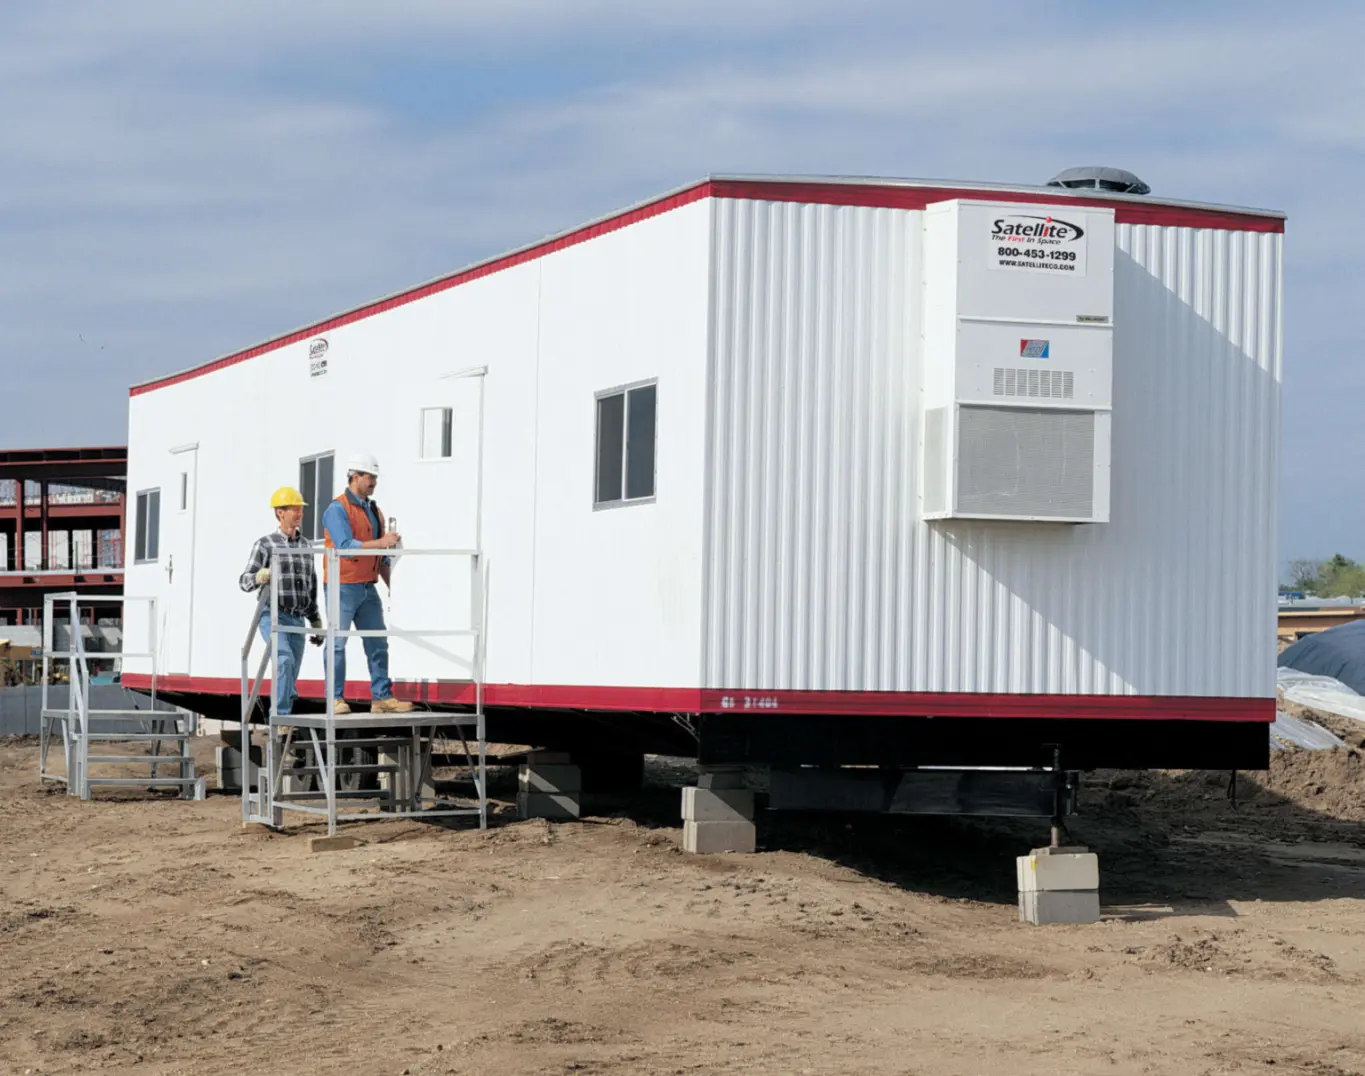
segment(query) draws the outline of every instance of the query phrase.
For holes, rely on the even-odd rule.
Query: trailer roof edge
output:
[[[316,321],[208,361],[132,385],[128,394],[135,397],[220,370],[371,316],[581,243],[708,197],[716,197],[888,208],[916,209],[932,202],[958,197],[1008,196],[1008,200],[1051,204],[1114,208],[1119,222],[1282,233],[1286,217],[1283,212],[1153,198],[1149,196],[1064,188],[992,184],[979,182],[849,177],[732,175],[715,174],[592,219],[584,223]]]

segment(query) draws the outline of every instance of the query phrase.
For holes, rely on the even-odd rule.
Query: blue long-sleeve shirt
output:
[[[323,514],[323,525],[334,546],[340,549],[357,549],[362,547],[362,542],[354,537],[346,511],[338,501],[332,500]],[[363,509],[370,519],[373,535],[379,536],[382,530],[377,510],[372,500],[363,500],[347,487],[344,495],[352,504]],[[388,557],[376,558],[381,566],[390,566],[393,558]]]

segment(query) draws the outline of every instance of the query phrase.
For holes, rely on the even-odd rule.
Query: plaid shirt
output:
[[[291,539],[278,529],[257,540],[253,547],[247,568],[238,580],[241,590],[250,593],[260,588],[255,579],[257,571],[265,567],[271,567],[271,580],[276,586],[279,596],[279,613],[303,616],[309,622],[319,617],[317,598],[317,580],[311,544],[300,532]]]

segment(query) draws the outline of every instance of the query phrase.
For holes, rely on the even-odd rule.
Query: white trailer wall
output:
[[[161,599],[161,672],[224,681],[238,677],[239,652],[253,602],[236,587],[253,540],[274,525],[267,497],[276,486],[297,483],[300,458],[334,450],[338,491],[350,452],[373,451],[384,471],[375,497],[387,514],[397,515],[406,547],[472,545],[471,460],[419,461],[418,413],[421,407],[454,406],[457,424],[477,422],[477,398],[460,372],[485,365],[483,542],[490,564],[489,682],[519,684],[694,686],[699,668],[701,540],[709,211],[703,200],[318,334],[328,340],[326,375],[309,377],[309,338],[131,398],[129,490],[162,489],[159,562],[136,565],[130,549],[127,592]],[[656,502],[599,511],[593,509],[596,393],[614,386],[658,378]],[[393,620],[411,627],[451,626],[440,598],[422,585],[430,578],[409,559],[396,569]],[[397,679],[453,677],[450,666],[396,643],[390,669]],[[190,528],[180,531],[178,484],[194,459]],[[360,645],[351,643],[347,679],[367,680]],[[302,680],[322,679],[320,655],[308,649]],[[193,608],[174,587],[192,561]],[[130,635],[143,626],[130,608]]]
[[[1099,525],[921,521],[919,505],[920,211],[716,199],[714,205],[714,312],[708,461],[704,686],[715,688],[1267,697],[1273,695],[1281,244],[1280,234],[1122,224],[1116,230],[1112,522]]]
[[[251,602],[235,584],[253,540],[272,526],[269,491],[297,481],[299,458],[333,450],[338,490],[351,451],[374,451],[384,468],[377,498],[413,546],[472,545],[476,457],[459,438],[483,411],[483,543],[491,564],[488,682],[506,685],[1173,696],[1272,697],[1281,234],[1119,223],[1116,233],[1111,522],[1099,525],[922,520],[920,503],[921,211],[707,197],[413,299],[409,297],[231,365],[132,397],[129,490],[161,489],[161,547],[155,564],[130,564],[126,592],[162,598],[162,671],[192,676],[191,690],[231,690]],[[656,500],[594,511],[595,394],[606,389],[658,379]],[[396,571],[393,623],[437,627],[445,594],[410,560]],[[450,460],[419,461],[419,410],[454,408],[457,450]],[[391,670],[398,679],[451,678],[451,667],[397,643]],[[309,377],[309,343],[326,338],[328,373]],[[360,646],[351,645],[349,679],[366,679]],[[309,649],[302,679],[322,679],[320,655]],[[130,609],[129,647],[141,641]],[[179,474],[191,475],[183,510]]]
[[[530,684],[695,687],[700,666],[703,488],[709,256],[709,211],[704,200],[543,259],[539,371],[539,461],[535,505],[535,629]],[[656,502],[593,511],[596,392],[657,377]]]

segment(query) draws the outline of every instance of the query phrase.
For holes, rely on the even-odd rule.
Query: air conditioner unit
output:
[[[1089,523],[1108,522],[1112,370],[1114,223],[1112,209],[955,199],[930,205],[924,213],[923,271],[922,512],[926,519],[992,519]]]

